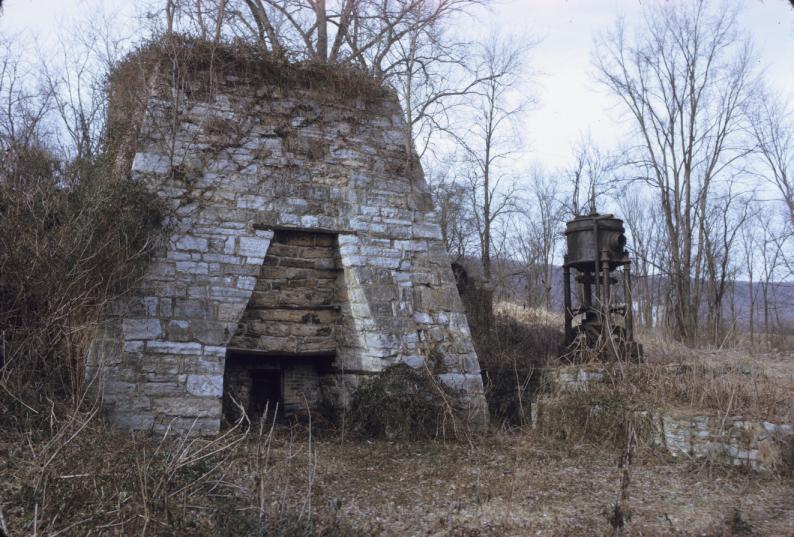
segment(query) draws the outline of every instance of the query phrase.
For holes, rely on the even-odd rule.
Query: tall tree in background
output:
[[[405,50],[407,41],[416,40],[418,34],[427,33],[429,37],[450,17],[485,0],[334,0],[166,0],[161,5],[165,12],[167,24],[166,31],[181,31],[207,39],[219,40],[222,34],[237,37],[256,44],[262,51],[289,59],[354,65],[366,71],[377,80],[385,81],[404,66],[399,49]]]
[[[615,156],[605,153],[595,144],[588,134],[578,142],[573,149],[574,155],[573,164],[563,171],[563,177],[570,187],[570,196],[565,206],[567,212],[571,217],[597,211],[596,201],[604,198],[614,187],[614,174],[619,166],[619,161]]]
[[[529,197],[521,207],[521,226],[515,235],[514,246],[526,270],[527,286],[527,304],[534,306],[541,306],[550,311],[552,310],[552,297],[554,266],[553,264],[558,244],[562,234],[562,225],[565,206],[561,200],[560,181],[538,168],[530,173]]]
[[[512,41],[492,36],[478,50],[479,71],[484,77],[469,95],[469,117],[468,128],[455,131],[453,135],[463,151],[467,167],[465,181],[468,187],[470,200],[479,240],[483,277],[487,282],[492,279],[492,245],[494,223],[501,217],[515,209],[515,196],[517,188],[514,177],[505,171],[503,163],[518,151],[516,123],[526,104],[526,99],[518,94],[526,48]]]
[[[706,318],[707,338],[713,345],[721,345],[731,332],[724,324],[724,302],[727,297],[733,295],[732,287],[737,275],[737,267],[738,255],[734,252],[741,228],[747,223],[753,194],[738,194],[736,183],[731,182],[725,192],[719,194],[715,193],[713,202],[709,204],[708,214],[704,215],[702,242],[705,281],[704,290],[706,305]]]
[[[618,208],[630,235],[628,247],[632,257],[633,288],[632,297],[635,304],[636,324],[649,329],[653,328],[657,321],[658,305],[662,303],[663,289],[664,282],[658,276],[660,270],[666,263],[665,250],[663,245],[666,241],[664,234],[665,227],[661,225],[659,214],[652,201],[635,189],[624,189],[617,198]]]
[[[467,190],[465,186],[455,181],[454,170],[455,162],[453,154],[441,161],[431,160],[429,164],[425,166],[425,173],[439,218],[443,239],[447,250],[453,262],[458,262],[471,253],[473,240],[475,235],[473,219],[467,199]]]
[[[751,124],[757,144],[758,152],[762,161],[762,177],[771,183],[780,193],[787,209],[789,220],[789,226],[794,230],[794,161],[794,121],[792,121],[792,112],[781,99],[765,93],[759,101],[758,106],[751,108]]]
[[[692,343],[698,331],[704,251],[705,225],[712,193],[717,183],[736,161],[748,153],[740,138],[746,126],[742,112],[754,87],[750,45],[736,30],[736,9],[710,10],[703,0],[694,2],[672,2],[647,9],[644,25],[631,36],[622,23],[599,41],[595,61],[600,81],[618,98],[633,122],[639,143],[635,150],[639,179],[651,187],[664,222],[669,258],[663,270],[672,286],[672,323],[676,336]]]

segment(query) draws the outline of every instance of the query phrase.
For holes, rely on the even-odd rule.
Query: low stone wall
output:
[[[606,377],[607,373],[603,367],[593,366],[576,366],[572,367],[557,368],[546,370],[544,373],[545,379],[563,390],[568,390],[585,388],[590,382],[602,382]]]
[[[713,458],[725,461],[733,465],[746,466],[761,470],[772,470],[785,464],[794,453],[794,424],[780,424],[767,421],[744,419],[740,416],[678,415],[669,413],[660,415],[654,420],[657,426],[654,442],[663,447],[675,457],[688,458]]]
[[[738,466],[746,466],[760,471],[774,470],[784,465],[794,463],[794,424],[783,423],[735,416],[724,416],[681,410],[668,410],[648,409],[640,412],[652,426],[652,444],[667,451],[675,458],[707,458]],[[608,381],[609,375],[605,368],[595,365],[582,365],[546,369],[543,373],[545,384],[558,394],[554,397],[539,393],[532,402],[531,417],[533,428],[549,426],[547,418],[553,408],[561,403],[566,393],[586,389],[592,384]],[[587,412],[594,416],[605,410],[599,405],[592,405]]]

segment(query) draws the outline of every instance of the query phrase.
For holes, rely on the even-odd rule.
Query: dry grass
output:
[[[785,423],[794,422],[794,353],[771,352],[757,355],[740,349],[693,349],[654,332],[643,333],[641,342],[645,349],[645,362],[638,364],[619,362],[603,363],[594,359],[590,365],[604,373],[606,381],[590,386],[591,396],[597,399],[620,401],[622,405],[639,409],[674,409],[682,411],[717,413],[723,415],[739,415],[752,419],[761,419]],[[508,303],[500,303],[495,307],[498,313],[525,330],[537,332],[543,326],[550,330],[562,324],[562,319],[556,314],[533,309],[527,309]],[[537,351],[522,344],[516,344],[516,352],[525,354]],[[555,362],[547,357],[545,364],[557,368]],[[527,362],[525,357],[517,359],[522,363]]]
[[[331,96],[336,99],[340,97],[369,100],[383,97],[388,90],[365,72],[353,66],[334,65],[321,62],[292,62],[285,58],[267,53],[255,46],[240,40],[218,43],[192,36],[167,33],[148,42],[129,55],[115,70],[111,78],[116,85],[128,79],[137,80],[142,73],[150,75],[158,71],[176,75],[176,79],[168,76],[169,83],[175,82],[195,98],[207,98],[212,95],[218,82],[224,83],[227,88],[256,82],[267,88],[318,90],[318,97]],[[181,86],[188,77],[191,83]]]
[[[562,313],[549,311],[544,308],[534,307],[525,307],[521,305],[504,301],[494,305],[494,312],[497,314],[508,315],[520,322],[527,325],[544,325],[559,329],[563,324],[564,321]]]
[[[498,536],[521,535],[609,535],[613,531],[606,518],[621,488],[621,475],[614,452],[595,447],[560,444],[537,436],[497,434],[469,444],[433,442],[398,443],[385,441],[343,442],[336,438],[316,440],[306,428],[235,430],[216,440],[177,437],[160,440],[108,428],[95,418],[45,465],[53,453],[46,444],[27,444],[19,438],[0,444],[5,465],[0,468],[0,503],[7,535],[379,535]],[[737,511],[752,535],[790,535],[794,529],[794,508],[788,500],[794,492],[794,481],[671,462],[645,454],[633,463],[624,535],[729,535]]]
[[[560,351],[562,332],[551,316],[538,309],[526,309],[507,303],[501,303],[495,308],[492,330],[487,335],[475,330],[473,335],[479,339],[477,344],[479,363],[485,373],[486,397],[492,422],[498,425],[514,426],[527,424],[529,420],[530,402],[541,377],[540,371],[547,365],[555,362]]]
[[[629,370],[629,375],[643,392],[656,404],[695,410],[707,410],[724,414],[737,414],[750,418],[786,422],[794,422],[794,353],[788,352],[753,353],[740,349],[693,349],[655,334],[649,334],[642,340],[646,350],[647,364]]]

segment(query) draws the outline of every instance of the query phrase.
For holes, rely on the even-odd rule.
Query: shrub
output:
[[[412,440],[424,440],[455,433],[457,429],[456,415],[460,408],[457,394],[436,380],[427,369],[415,369],[405,364],[398,364],[387,368],[381,373],[371,379],[363,381],[354,391],[348,418],[352,430],[356,435],[367,438],[382,438]]]
[[[554,320],[516,309],[506,309],[502,304],[494,317],[493,327],[486,342],[480,332],[474,331],[481,339],[478,345],[478,355],[481,367],[485,372],[485,390],[490,416],[494,422],[512,425],[523,425],[529,422],[530,403],[538,389],[542,369],[549,363],[557,360],[562,334],[558,324],[552,324]]]
[[[141,274],[146,260],[156,244],[164,212],[163,205],[141,185],[125,177],[117,179],[106,172],[109,156],[89,163],[61,163],[44,148],[28,147],[10,151],[10,164],[0,168],[0,336],[0,427],[27,427],[24,421],[34,416],[48,419],[54,408],[66,402],[73,408],[79,404],[83,392],[84,358],[93,333],[109,303],[126,292]],[[66,172],[78,168],[82,171],[75,177],[69,177]]]
[[[538,420],[535,426],[541,433],[550,437],[570,443],[582,443],[608,446],[612,448],[619,449],[626,445],[629,435],[633,435],[640,447],[649,447],[653,442],[654,428],[653,419],[646,406],[631,395],[631,386],[609,383],[593,382],[582,389],[572,390],[557,390],[535,403],[541,405],[536,414]]]

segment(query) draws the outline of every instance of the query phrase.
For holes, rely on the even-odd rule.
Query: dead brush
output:
[[[356,535],[338,515],[331,520],[317,519],[314,501],[318,453],[310,428],[278,429],[271,415],[251,425],[245,416],[214,439],[168,429],[163,435],[154,436],[115,429],[93,413],[74,414],[48,442],[20,433],[0,441],[0,457],[8,463],[0,466],[0,527],[10,537],[21,535],[90,535],[205,536],[272,535],[295,536],[316,535]]]
[[[365,438],[382,438],[412,440],[427,440],[437,438],[455,438],[463,428],[457,422],[462,414],[462,405],[458,395],[454,391],[437,381],[429,369],[415,369],[405,364],[398,364],[386,368],[378,375],[361,383],[354,391],[347,419],[354,435]]]
[[[591,362],[589,367],[597,364],[601,379],[566,385],[559,382],[547,382],[542,389],[544,393],[539,403],[540,410],[536,427],[544,434],[569,441],[619,446],[625,444],[625,422],[630,420],[636,432],[639,447],[652,445],[654,430],[654,417],[665,411],[685,409],[702,413],[712,413],[718,416],[741,416],[746,419],[766,420],[781,423],[790,423],[794,414],[794,394],[782,383],[764,374],[762,369],[749,370],[741,366],[724,365],[716,367],[704,364],[640,364],[620,362],[605,363]]]
[[[634,395],[634,390],[628,387],[610,383],[593,382],[574,390],[554,388],[537,403],[540,407],[537,413],[536,429],[545,436],[575,444],[588,444],[609,446],[619,449],[627,444],[629,434],[636,438],[635,445],[640,448],[650,447],[653,443],[654,427],[651,416],[646,407]]]
[[[696,362],[660,365],[648,364],[626,366],[623,380],[637,398],[644,401],[652,408],[686,407],[690,409],[715,412],[721,415],[739,415],[749,419],[759,419],[787,423],[794,419],[794,394],[791,389],[778,379],[768,376],[760,365],[751,368],[735,364],[716,366]]]
[[[5,429],[52,431],[59,416],[78,409],[84,384],[84,358],[104,311],[137,281],[161,236],[164,207],[143,186],[128,179],[107,175],[111,156],[106,154],[95,162],[82,164],[83,176],[64,179],[57,170],[66,164],[54,162],[45,150],[27,149],[15,156],[13,169],[0,168],[0,340],[0,424]],[[43,170],[41,162],[46,156],[50,162]]]
[[[111,83],[121,84],[126,77],[138,82],[142,73],[153,73],[162,66],[167,70],[175,66],[181,72],[199,73],[207,75],[202,78],[196,77],[196,82],[186,89],[196,98],[212,96],[217,81],[222,81],[231,89],[239,79],[242,83],[257,81],[274,93],[282,94],[287,90],[295,89],[318,90],[318,98],[325,99],[329,95],[366,100],[382,97],[387,90],[364,71],[353,67],[308,61],[292,62],[282,56],[269,54],[256,46],[239,39],[221,43],[193,36],[170,33],[153,38],[124,59],[112,75]]]
[[[474,336],[482,339],[477,344],[479,361],[484,373],[485,393],[492,422],[498,425],[511,427],[529,424],[531,401],[538,388],[542,368],[558,359],[562,334],[558,324],[554,324],[553,315],[538,309],[524,309],[519,306],[503,302],[497,305],[492,330],[487,338],[475,331]]]
[[[3,457],[9,463],[0,473],[0,480],[7,484],[0,490],[9,535],[66,535],[115,533],[147,535],[212,534],[203,532],[202,512],[212,508],[212,496],[222,491],[226,467],[246,438],[247,432],[240,423],[216,438],[208,439],[185,433],[176,434],[170,430],[158,439],[113,429],[92,413],[73,415],[48,442],[24,441],[24,437],[15,438],[22,448],[12,448]]]

